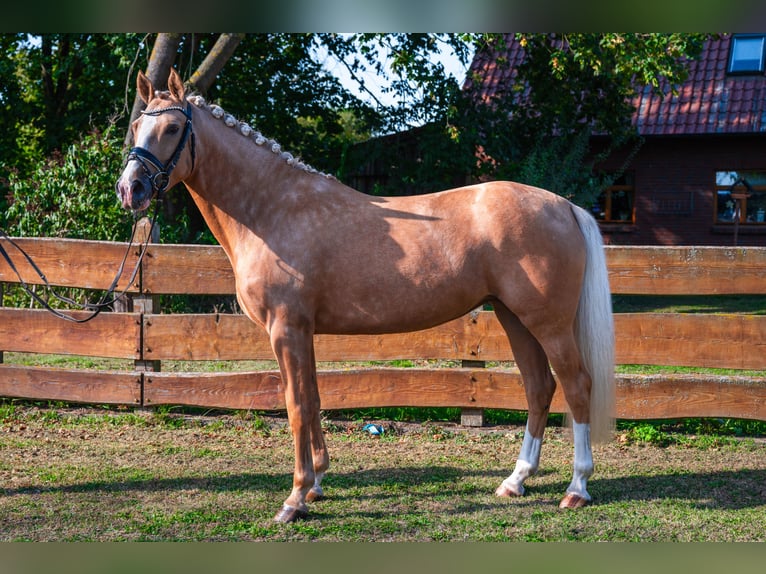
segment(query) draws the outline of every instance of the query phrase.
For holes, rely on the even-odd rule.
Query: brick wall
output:
[[[635,225],[602,224],[606,243],[620,245],[734,245],[734,226],[714,224],[715,172],[729,170],[766,170],[766,134],[744,136],[724,135],[716,136],[647,138],[628,168],[634,172],[635,184]],[[739,225],[736,244],[766,246],[766,225],[754,226]],[[607,169],[618,167],[623,159],[616,156],[604,165]]]

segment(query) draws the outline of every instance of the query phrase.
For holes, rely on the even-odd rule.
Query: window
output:
[[[635,223],[635,214],[634,207],[635,195],[634,178],[633,173],[626,173],[614,181],[612,185],[605,190],[597,199],[592,208],[593,216],[601,222],[610,223]]]
[[[733,74],[762,74],[764,71],[764,50],[766,43],[766,35],[754,35],[734,35],[731,40],[728,68],[728,73]]]
[[[730,224],[735,223],[737,215],[737,201],[739,201],[739,224],[745,224],[762,225],[766,224],[766,171],[717,171],[716,176],[715,223]]]

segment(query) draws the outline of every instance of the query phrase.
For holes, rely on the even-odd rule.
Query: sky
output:
[[[346,67],[341,63],[325,54],[319,54],[319,59],[324,58],[324,67],[331,73],[338,77],[345,87],[364,101],[369,103],[373,103],[372,97],[360,90],[356,81],[352,79]],[[454,76],[461,86],[467,74],[467,65],[462,65],[457,57],[450,51],[433,56],[443,63],[447,74]],[[366,87],[375,94],[382,103],[389,105],[394,103],[393,95],[383,93],[384,82],[375,73],[369,72],[363,75]]]

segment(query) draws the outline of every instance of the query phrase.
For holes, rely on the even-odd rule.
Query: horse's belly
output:
[[[404,332],[425,329],[451,320],[463,315],[482,303],[488,297],[484,291],[471,292],[463,288],[420,289],[411,287],[398,290],[385,287],[365,295],[338,299],[326,305],[319,306],[315,319],[317,333],[349,334],[374,334]]]

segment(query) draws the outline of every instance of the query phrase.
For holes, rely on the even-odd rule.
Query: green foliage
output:
[[[11,402],[7,400],[3,400],[0,404],[0,422],[7,424],[12,423],[18,419],[17,411],[17,407],[15,402]]]
[[[617,134],[630,129],[631,97],[644,86],[649,86],[661,94],[671,93],[687,76],[687,62],[700,54],[706,34],[581,33],[551,34],[517,34],[528,58],[519,68],[520,90],[525,82],[530,91],[519,104],[520,120],[532,132],[565,135],[578,132],[577,125],[590,125],[596,133]]]
[[[279,141],[283,148],[300,155],[309,163],[318,169],[330,172],[334,171],[340,150],[344,145],[359,140],[358,133],[367,134],[376,124],[376,113],[344,89],[336,77],[329,73],[315,56],[320,36],[309,34],[248,34],[236,48],[235,61],[224,67],[206,97],[218,103],[228,112],[256,127],[263,133]],[[211,42],[214,36],[205,40]]]
[[[691,418],[675,420],[653,421],[617,421],[618,441],[622,444],[645,444],[662,447],[674,445],[704,449],[718,447],[736,440],[741,437],[757,437],[766,435],[766,422],[761,421],[738,419],[704,418]]]
[[[441,124],[454,110],[455,99],[460,91],[460,86],[454,77],[449,76],[440,61],[431,57],[436,53],[452,52],[465,64],[469,62],[474,42],[482,35],[458,34],[389,33],[384,34],[362,33],[358,34],[321,34],[317,36],[318,42],[337,63],[346,70],[369,101],[373,102],[378,121],[377,130],[380,134],[392,133],[435,122]],[[373,74],[383,93],[396,103],[391,105],[384,103],[367,84],[365,77]]]
[[[682,422],[682,430],[685,432],[693,432],[703,434],[716,434],[728,436],[766,436],[766,421],[759,421],[739,419],[687,419]]]
[[[0,34],[0,46],[7,55],[0,66],[0,105],[4,112],[0,117],[0,164],[19,169],[22,176],[30,175],[26,167],[77,141],[92,125],[103,126],[122,106],[125,95],[125,73],[134,57],[141,35],[135,34],[57,34],[36,35],[20,34]]]
[[[129,237],[132,221],[128,214],[121,208],[113,190],[116,178],[121,169],[121,135],[113,124],[104,131],[93,131],[67,147],[63,154],[56,153],[31,165],[28,177],[23,177],[15,169],[9,172],[6,195],[8,205],[0,221],[0,225],[12,235],[23,236],[60,237],[99,240],[125,240]]]
[[[179,429],[185,427],[184,419],[173,415],[173,406],[162,405],[155,407],[152,411],[152,422],[158,426],[169,429]]]
[[[550,189],[587,207],[618,174],[607,175],[597,171],[599,162],[620,148],[635,153],[641,143],[631,123],[631,97],[646,84],[663,93],[669,93],[686,78],[686,61],[699,55],[705,34],[615,34],[593,33],[553,34],[535,33],[515,36],[525,49],[526,59],[516,70],[516,80],[504,88],[500,85],[486,109],[471,110],[464,134],[479,144],[487,160],[477,168],[476,174],[516,180]],[[505,38],[488,36],[483,50],[494,51],[498,42],[506,42]],[[601,134],[603,149],[594,150],[589,140],[591,134]],[[507,66],[508,62],[496,61],[498,67]]]
[[[368,186],[367,192],[394,194],[422,193],[462,184],[467,176],[515,179],[548,188],[586,205],[610,180],[592,170],[598,158],[588,146],[586,125],[612,137],[604,153],[631,142],[630,109],[626,102],[635,87],[645,84],[669,94],[684,77],[684,59],[699,55],[704,34],[522,34],[529,59],[518,70],[518,81],[488,105],[479,105],[432,55],[440,51],[453,51],[467,65],[474,49],[491,49],[503,36],[488,34],[247,34],[205,97],[272,137],[316,167],[352,184],[374,163],[383,177]],[[133,97],[136,71],[147,67],[155,34],[0,34],[0,48],[10,56],[0,63],[0,208],[7,212],[0,223],[15,234],[124,240],[130,223],[121,213],[111,191],[120,166],[119,154],[127,127],[126,111]],[[214,241],[187,195],[178,189],[169,195],[163,215],[162,241],[210,243]],[[187,78],[213,46],[218,34],[183,34],[174,66]],[[329,71],[335,66],[345,68],[368,98],[353,95]],[[395,103],[388,105],[376,100],[364,79],[372,72]],[[409,135],[395,135],[358,148],[357,144],[372,135],[389,134],[415,128]],[[476,162],[476,151],[487,161]]]
[[[648,423],[639,423],[629,427],[623,437],[623,442],[644,443],[652,444],[658,446],[666,446],[669,442],[669,438],[667,434],[661,430],[655,425]]]
[[[518,180],[527,184],[546,189],[572,200],[578,199],[582,202],[588,200],[593,201],[605,187],[601,178],[593,177],[588,156],[590,151],[589,141],[590,137],[589,130],[582,130],[571,138],[554,138],[550,141],[546,138],[541,138],[531,149],[529,153],[519,165]]]

